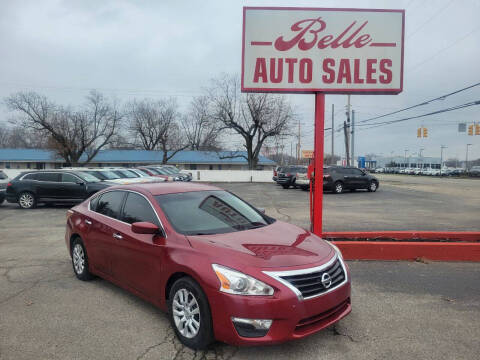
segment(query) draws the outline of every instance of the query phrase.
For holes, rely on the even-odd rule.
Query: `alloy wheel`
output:
[[[19,202],[22,208],[30,208],[32,207],[34,203],[34,199],[32,195],[28,193],[25,193],[20,196]]]
[[[370,190],[374,192],[375,191],[376,191],[377,186],[375,182],[372,181],[370,185]]]
[[[81,245],[77,243],[74,247],[72,254],[74,267],[75,271],[79,275],[83,273],[85,265],[85,255],[83,249]]]
[[[200,310],[199,305],[193,293],[183,287],[175,293],[172,304],[173,319],[178,330],[185,337],[190,339],[196,336],[200,329]]]
[[[343,185],[340,183],[339,183],[335,185],[335,189],[337,193],[339,193],[343,192]]]

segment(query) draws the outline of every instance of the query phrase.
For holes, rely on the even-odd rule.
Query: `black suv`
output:
[[[50,170],[40,171],[23,172],[15,178],[8,184],[6,192],[6,198],[9,203],[18,203],[21,208],[27,209],[34,208],[39,203],[76,203],[82,201],[98,191],[110,186],[108,182],[100,182],[98,178],[86,173],[78,171]]]
[[[287,189],[291,186],[296,187],[295,183],[296,179],[297,173],[301,173],[305,174],[307,171],[307,167],[305,166],[295,165],[297,166],[287,166],[280,168],[277,174],[277,177],[276,182],[281,185],[285,189]]]
[[[377,178],[364,171],[354,167],[329,166],[324,168],[323,183],[323,190],[330,191],[337,193],[341,193],[347,189],[353,191],[357,189],[365,189],[371,192],[375,192],[379,186],[379,182]]]

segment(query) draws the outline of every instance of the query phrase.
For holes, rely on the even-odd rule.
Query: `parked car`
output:
[[[291,186],[296,187],[296,182],[297,174],[307,174],[307,166],[295,165],[293,166],[286,166],[281,168],[281,171],[278,172],[277,183],[281,185],[284,189],[288,189]]]
[[[473,166],[469,171],[469,175],[472,176],[476,177],[480,177],[480,166]]]
[[[155,169],[157,169],[160,173],[164,175],[171,176],[173,179],[173,181],[182,181],[187,182],[192,180],[192,176],[188,174],[182,173],[176,167],[172,166],[165,165],[163,166],[156,166]]]
[[[88,280],[97,275],[141,297],[168,312],[173,329],[182,343],[194,349],[205,349],[214,339],[236,345],[254,345],[278,343],[307,336],[335,323],[351,311],[350,298],[351,288],[349,271],[340,252],[335,246],[302,228],[271,218],[231,193],[218,188],[201,184],[183,184],[173,182],[164,184],[150,183],[115,187],[101,192],[68,211],[65,241],[76,277],[81,280]],[[79,297],[78,302],[86,300]]]
[[[176,166],[170,165],[163,165],[162,168],[163,168],[170,172],[173,176],[177,176],[180,177],[181,181],[191,181],[193,177],[192,178],[192,173],[189,172],[185,170],[179,170]]]
[[[157,169],[155,167],[151,166],[146,166],[137,168],[147,173],[148,175],[164,179],[166,181],[173,181],[173,177],[169,175],[163,174]]]
[[[324,191],[332,191],[336,193],[341,193],[347,190],[354,191],[358,189],[365,189],[371,192],[375,192],[379,186],[379,182],[376,177],[357,168],[353,167],[330,166],[324,168],[323,185]]]
[[[9,203],[18,203],[21,208],[28,209],[34,208],[39,203],[76,203],[84,200],[93,194],[112,185],[111,183],[105,182],[101,182],[95,177],[86,173],[78,171],[52,170],[43,170],[37,171],[23,172],[8,183],[6,191],[6,198]]]
[[[278,176],[278,172],[281,172],[282,171],[282,167],[278,166],[273,169],[273,175],[272,180],[275,182],[277,182]]]
[[[6,173],[1,170],[0,171],[0,205],[3,203],[6,197],[6,188],[9,181],[9,178]]]
[[[380,168],[376,168],[375,171],[375,173],[385,173],[385,168],[381,167]]]
[[[299,172],[296,174],[296,178],[295,185],[305,191],[310,189],[310,180],[308,177],[307,173]]]

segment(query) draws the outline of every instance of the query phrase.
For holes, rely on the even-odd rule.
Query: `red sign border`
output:
[[[327,94],[348,94],[361,93],[362,95],[373,94],[398,94],[403,91],[404,54],[405,24],[405,10],[395,9],[369,9],[347,8],[325,8],[303,7],[253,7],[245,6],[243,10],[242,41],[241,90],[243,92],[262,92],[285,93],[291,93],[296,94],[301,93],[310,94],[320,92]],[[374,12],[398,12],[402,13],[402,36],[400,85],[400,89],[330,89],[314,88],[316,89],[302,88],[295,89],[289,88],[244,88],[244,69],[245,41],[245,22],[246,10],[258,10],[285,10],[289,11],[302,10],[341,11]]]

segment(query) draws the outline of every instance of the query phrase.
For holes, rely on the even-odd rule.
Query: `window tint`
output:
[[[131,224],[135,222],[149,222],[160,226],[160,225],[150,203],[142,196],[138,194],[129,192],[126,200],[123,212],[122,221]]]
[[[66,173],[62,173],[64,174],[61,174],[61,182],[75,183],[80,181],[81,180],[71,174]]]
[[[350,172],[355,175],[358,176],[362,176],[363,174],[363,172],[361,170],[357,169],[350,169]]]
[[[99,213],[116,219],[120,219],[120,213],[121,207],[125,193],[126,192],[120,191],[112,191],[104,194],[99,198],[97,206],[95,211]]]
[[[35,173],[30,173],[32,174],[28,174],[23,177],[23,180],[37,180],[37,174]]]
[[[91,199],[90,204],[90,210],[95,211],[96,211],[97,206],[99,198],[101,197],[99,196],[95,196],[95,197]]]
[[[58,182],[60,177],[60,174],[58,173],[38,173],[36,177],[36,180],[48,182]]]

